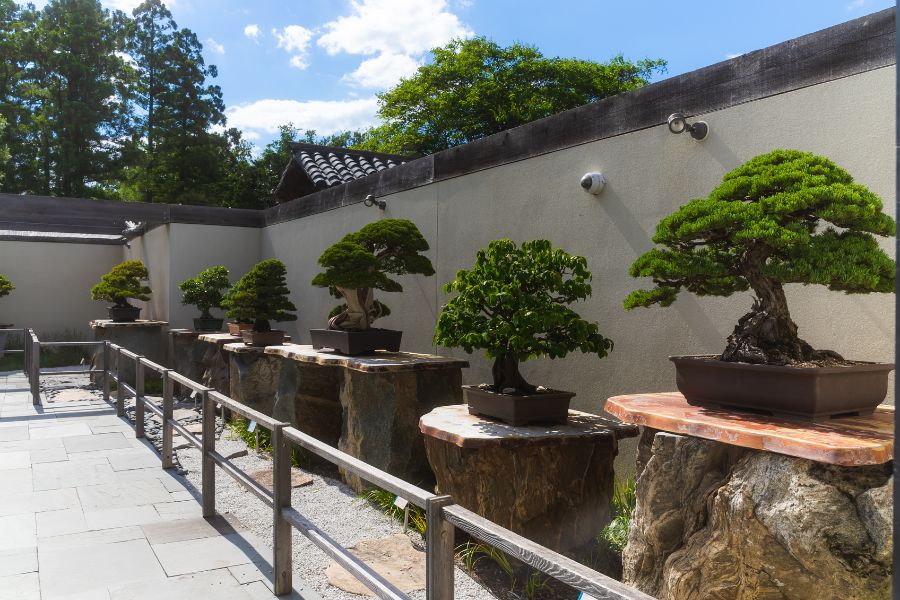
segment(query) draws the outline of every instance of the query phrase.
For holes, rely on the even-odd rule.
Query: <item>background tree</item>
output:
[[[267,259],[258,263],[233,286],[225,295],[221,306],[227,310],[226,315],[239,323],[254,323],[254,330],[258,332],[271,331],[270,321],[283,322],[296,320],[296,307],[289,299],[290,292],[286,284],[286,269],[284,264],[276,259]]]
[[[726,296],[752,288],[755,297],[751,311],[742,317],[729,339],[721,360],[779,365],[813,362],[827,364],[842,359],[832,351],[817,351],[800,338],[788,308],[784,285],[792,283],[825,285],[828,289],[850,293],[894,292],[895,262],[880,248],[875,236],[895,236],[895,221],[883,212],[880,198],[826,158],[795,150],[777,150],[754,158],[724,176],[723,181],[705,198],[692,200],[660,222],[652,241],[664,247],[650,250],[635,261],[629,272],[634,277],[651,277],[656,287],[632,292],[625,300],[625,308],[672,304],[682,289],[698,295]]]

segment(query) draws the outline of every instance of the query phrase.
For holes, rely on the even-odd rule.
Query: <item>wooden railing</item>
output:
[[[124,417],[126,394],[135,399],[135,436],[144,438],[146,411],[152,412],[162,420],[161,462],[164,469],[173,468],[173,439],[175,431],[201,452],[201,499],[203,517],[215,516],[215,466],[220,468],[273,511],[273,583],[276,596],[291,594],[292,588],[292,527],[353,575],[378,597],[387,600],[410,600],[408,596],[310,521],[291,502],[291,447],[301,448],[392,493],[425,510],[426,518],[426,599],[431,600],[452,600],[454,596],[454,537],[456,528],[599,600],[652,600],[652,597],[508,530],[454,503],[449,496],[436,495],[389,474],[314,438],[285,422],[281,422],[114,343],[102,341],[103,368],[90,371],[103,373],[103,398],[110,402],[112,380],[116,382],[115,414]],[[272,432],[273,460],[273,490],[267,490],[215,449],[216,409],[218,405],[253,421]],[[202,435],[198,438],[173,418],[175,382],[197,393],[202,401]],[[29,329],[32,340],[26,343],[26,355],[33,364],[25,363],[35,397],[39,399],[39,355],[41,343]],[[162,405],[158,406],[145,393],[145,376],[148,369],[160,375],[163,383]],[[135,372],[133,386],[123,379],[123,360],[133,361]],[[58,344],[84,344],[66,341]]]

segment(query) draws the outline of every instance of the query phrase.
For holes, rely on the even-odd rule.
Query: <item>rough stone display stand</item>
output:
[[[168,334],[168,352],[169,366],[195,382],[201,382],[207,366],[203,361],[208,349],[207,344],[198,342],[198,337],[204,333],[187,329],[169,329]],[[176,384],[176,394],[184,396],[190,393],[190,389],[182,389],[180,385]]]
[[[241,336],[234,336],[227,333],[203,333],[196,338],[205,348],[201,360],[204,370],[199,381],[204,385],[226,395],[231,395],[230,384],[229,354],[224,349],[224,345],[237,343],[242,341]]]
[[[637,435],[638,428],[595,415],[571,410],[567,425],[534,425],[517,427],[468,413],[466,405],[439,407],[420,419],[420,428],[424,434],[428,458],[435,473],[439,493],[451,495],[455,502],[513,531],[558,551],[581,548],[593,540],[610,520],[610,504],[614,481],[614,465],[619,439]]]
[[[338,449],[414,484],[426,486],[433,484],[434,478],[426,456],[423,438],[418,429],[419,418],[438,406],[457,404],[461,401],[461,369],[469,366],[467,361],[423,354],[378,352],[369,356],[347,356],[316,351],[312,346],[286,344],[266,348],[264,353],[272,358],[288,359],[292,367],[282,367],[278,390],[279,406],[293,405],[297,426],[302,430],[316,425],[309,433],[317,437],[335,434],[334,424],[341,423]],[[344,478],[354,490],[361,491],[369,486],[355,475],[344,473]],[[337,422],[335,396],[339,402],[342,418]]]
[[[90,326],[93,332],[94,339],[98,341],[110,341],[159,364],[165,364],[167,351],[165,331],[168,326],[167,322],[147,320],[140,320],[133,322],[114,322],[109,319],[90,321]],[[123,360],[122,372],[127,381],[134,382],[134,362],[130,360]],[[92,358],[92,369],[102,368],[102,351],[96,351]],[[91,377],[93,381],[101,381],[102,374]],[[115,360],[111,355],[110,361]]]
[[[679,393],[618,396],[607,401],[606,410],[628,422],[643,425],[637,463],[637,505],[624,555],[624,582],[660,599],[750,598],[807,599],[889,598],[891,593],[892,507],[893,407],[880,407],[872,417],[849,417],[816,424],[745,413],[688,406]]]

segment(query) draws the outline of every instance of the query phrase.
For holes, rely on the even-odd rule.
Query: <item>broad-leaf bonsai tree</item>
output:
[[[201,312],[200,318],[195,320],[195,328],[200,329],[206,327],[196,327],[196,325],[209,325],[216,329],[221,328],[221,319],[215,319],[210,312],[211,308],[222,308],[223,290],[230,288],[229,273],[225,266],[213,266],[180,283],[178,287],[182,292],[182,304],[196,306]]]
[[[149,272],[141,260],[129,260],[121,263],[112,268],[108,273],[102,276],[100,282],[91,289],[91,296],[92,300],[112,302],[113,306],[109,307],[111,319],[115,320],[134,321],[138,315],[140,309],[131,305],[128,301],[132,299],[142,301],[150,300],[151,288],[141,283],[149,279]]]
[[[222,307],[227,309],[226,315],[242,323],[253,323],[255,332],[272,332],[270,321],[284,322],[297,320],[296,307],[289,299],[289,290],[286,284],[286,269],[284,263],[276,259],[267,259],[258,263],[233,286],[223,297]]]
[[[438,319],[434,343],[447,347],[461,347],[468,352],[481,348],[493,361],[493,385],[481,387],[495,393],[525,396],[542,391],[522,377],[519,368],[521,362],[540,357],[561,358],[576,350],[603,358],[613,349],[613,342],[601,334],[597,325],[582,318],[570,305],[591,295],[591,275],[584,257],[571,255],[560,249],[554,249],[548,240],[535,240],[518,245],[509,239],[501,239],[478,251],[473,269],[457,271],[454,280],[444,286],[446,293],[458,293],[444,305]],[[573,394],[567,392],[566,405]]]

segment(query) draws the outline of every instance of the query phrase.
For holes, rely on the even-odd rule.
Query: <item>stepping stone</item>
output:
[[[273,476],[271,469],[263,469],[250,473],[250,476],[261,485],[270,490],[273,489]],[[291,488],[313,484],[313,477],[296,469],[291,469]]]
[[[349,548],[352,553],[406,594],[424,589],[426,584],[426,564],[425,553],[416,549],[406,535],[396,534],[390,537],[372,540],[364,540]],[[332,561],[325,573],[331,585],[348,592],[368,596],[374,596],[374,594],[341,566]]]
[[[197,418],[199,415],[195,410],[189,409],[173,409],[173,418],[177,420],[181,420],[193,418]]]
[[[195,434],[202,434],[202,423],[193,423],[185,425],[185,427],[188,432]]]

